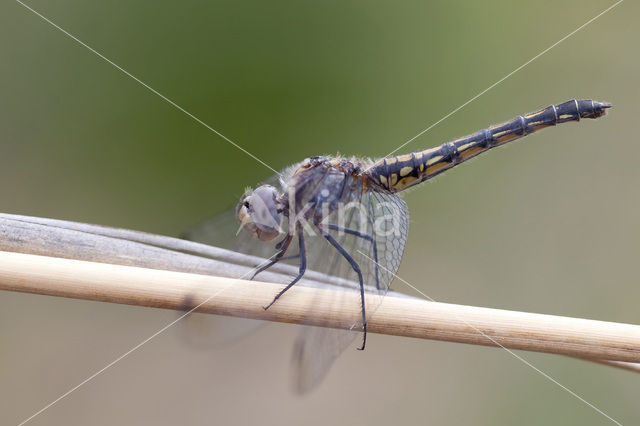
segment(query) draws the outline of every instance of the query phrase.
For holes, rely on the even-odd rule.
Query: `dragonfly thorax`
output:
[[[311,157],[286,171],[281,178],[282,191],[270,185],[262,185],[252,191],[248,190],[241,199],[236,209],[236,214],[243,227],[251,232],[262,241],[269,241],[286,231],[291,235],[297,234],[306,224],[315,225],[322,223],[327,217],[349,203],[358,202],[364,189],[364,179],[361,173],[362,168],[361,163],[352,159],[329,157]],[[288,219],[289,229],[284,231],[281,227],[283,216]]]
[[[290,232],[296,233],[298,226],[303,222],[315,225],[325,222],[326,218],[349,203],[358,202],[364,189],[364,181],[361,173],[362,167],[360,161],[338,157],[329,157],[320,156],[309,158],[290,170],[289,174],[283,181],[283,192],[281,200],[284,215],[288,217],[290,225]]]

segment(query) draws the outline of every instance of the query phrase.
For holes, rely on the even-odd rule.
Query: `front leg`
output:
[[[304,237],[302,229],[299,229],[299,272],[295,279],[287,285],[284,289],[280,291],[268,305],[264,307],[265,310],[272,306],[276,301],[282,295],[302,278],[306,270],[306,251],[304,241]]]
[[[279,250],[275,257],[271,260],[265,265],[256,270],[251,277],[250,280],[253,280],[257,274],[258,274],[269,268],[278,262],[284,260],[283,255],[285,254],[289,247],[292,237],[291,235],[287,234],[283,240],[279,242],[276,246]]]

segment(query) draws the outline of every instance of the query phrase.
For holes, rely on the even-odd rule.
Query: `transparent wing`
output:
[[[241,227],[236,215],[235,206],[231,206],[226,211],[204,222],[199,224],[183,234],[182,238],[205,244],[223,248],[254,257],[254,263],[250,266],[259,266],[263,260],[270,258],[276,252],[275,246],[279,239],[269,242],[264,242],[259,240],[249,231]],[[298,270],[289,266],[289,268],[276,265],[273,269],[281,273],[277,275],[267,273],[260,276],[260,280],[283,283],[287,282],[288,275],[294,274]],[[277,188],[281,188],[281,176],[276,174],[256,185],[271,185]],[[287,230],[286,217],[282,225],[282,229]],[[282,261],[283,264],[289,263],[294,264],[295,262]],[[286,273],[286,277],[281,276]]]
[[[346,206],[345,211],[332,213],[326,222],[332,236],[360,267],[363,277],[366,295],[365,318],[369,318],[376,310],[386,294],[399,266],[407,237],[409,222],[408,210],[404,201],[396,195],[374,192],[351,193],[351,206]],[[294,349],[293,357],[294,373],[294,388],[299,392],[309,391],[321,381],[335,360],[362,332],[363,320],[361,314],[355,314],[351,320],[351,327],[347,329],[336,329],[306,326],[299,334]],[[312,235],[306,237],[311,269],[335,277],[343,278],[344,290],[337,297],[341,298],[336,304],[346,303],[361,307],[358,276],[350,262],[322,236]]]
[[[270,243],[264,243],[258,240],[249,232],[240,229],[240,224],[236,216],[235,204],[218,215],[197,225],[190,229],[181,236],[182,238],[201,243],[231,250],[250,255],[269,257],[274,251],[274,244]],[[281,186],[279,182],[280,175],[273,175],[259,185],[266,184],[279,188]]]
[[[229,249],[233,249],[236,240],[237,220],[235,216],[235,211],[234,207],[230,207],[223,212],[206,221],[199,224],[185,232],[180,236],[181,238],[205,244]]]
[[[190,348],[198,350],[214,350],[225,349],[247,338],[270,324],[269,322],[257,320],[199,313],[195,312],[190,314],[178,323],[179,330],[177,332],[178,337]]]
[[[249,266],[254,267],[260,264],[262,259],[269,258],[275,252],[274,243],[264,243],[255,238],[250,232],[240,228],[234,205],[223,212],[185,232],[181,237],[188,240],[245,254],[255,256],[255,262]],[[180,337],[190,346],[197,349],[210,349],[225,348],[257,331],[269,323],[264,321],[205,314],[200,314],[196,312],[185,318],[181,323]],[[269,281],[284,282],[289,278],[280,274],[267,274],[259,278]],[[276,174],[265,182],[277,186],[278,177]],[[184,311],[194,308],[189,300],[185,300]],[[248,278],[247,275],[235,278]]]

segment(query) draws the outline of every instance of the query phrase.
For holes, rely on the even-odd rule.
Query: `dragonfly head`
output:
[[[241,199],[236,209],[236,214],[243,227],[252,232],[256,237],[262,241],[269,241],[277,237],[281,232],[280,228],[281,218],[278,209],[278,192],[275,187],[268,185],[263,185],[253,190],[247,190]]]

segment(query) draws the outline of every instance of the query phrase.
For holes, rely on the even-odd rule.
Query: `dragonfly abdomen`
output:
[[[425,150],[408,154],[381,159],[366,171],[367,176],[379,185],[392,192],[397,192],[422,182],[443,172],[483,152],[550,126],[571,121],[578,121],[582,118],[590,118],[594,119],[604,115],[611,104],[590,100],[573,100],[550,106],[539,111],[516,117],[512,120],[499,125],[495,125],[468,136]]]

